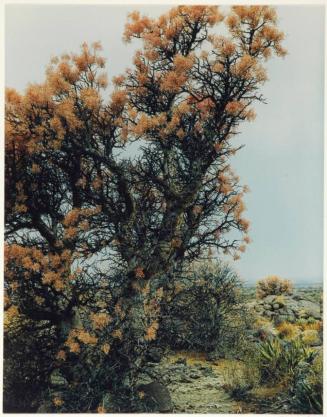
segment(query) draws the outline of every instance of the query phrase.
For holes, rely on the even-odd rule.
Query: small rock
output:
[[[281,314],[281,315],[276,316],[274,319],[274,323],[277,325],[278,325],[286,321],[288,321],[288,316],[286,315]]]
[[[201,376],[201,374],[195,370],[193,371],[189,374],[189,376],[190,378],[195,379],[199,379]]]
[[[201,369],[202,370],[202,374],[205,376],[211,376],[213,373],[213,371],[211,367],[203,367],[205,368]]]
[[[191,377],[187,375],[183,374],[185,375],[181,374],[183,375],[180,375],[179,380],[179,382],[186,383],[191,383],[192,381]]]
[[[273,303],[276,298],[276,296],[274,295],[269,295],[267,296],[266,296],[263,300],[265,304],[268,304]]]

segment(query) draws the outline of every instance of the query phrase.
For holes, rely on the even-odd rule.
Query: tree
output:
[[[286,54],[281,45],[283,35],[276,27],[276,12],[268,6],[234,6],[225,19],[216,6],[177,6],[158,19],[143,18],[136,12],[130,14],[125,31],[125,41],[140,38],[144,46],[134,56],[133,67],[114,79],[115,88],[108,101],[103,96],[107,84],[100,44],[83,45],[80,54],[67,54],[53,61],[47,70],[45,83],[29,86],[23,96],[8,88],[6,95],[6,306],[10,317],[19,314],[54,331],[62,358],[79,354],[82,345],[110,346],[110,354],[119,365],[119,372],[128,375],[128,386],[133,386],[149,343],[155,338],[159,323],[160,303],[177,275],[187,263],[204,256],[210,250],[232,254],[236,260],[249,241],[248,232],[249,222],[242,216],[245,208],[242,198],[245,191],[229,164],[230,158],[238,149],[231,143],[241,121],[254,119],[253,102],[264,100],[258,89],[267,79],[263,63],[273,53],[281,57]],[[221,37],[211,30],[224,20],[229,34]],[[132,142],[139,143],[137,155],[129,158],[126,152]],[[239,236],[231,238],[231,231],[239,232]]]

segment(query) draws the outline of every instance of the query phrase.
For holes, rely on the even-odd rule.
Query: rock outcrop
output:
[[[269,318],[277,325],[284,321],[287,321],[293,323],[298,319],[313,320],[320,320],[322,316],[321,305],[309,299],[302,295],[296,293],[293,295],[281,295],[277,296],[273,295],[266,296],[265,298],[251,302],[248,305],[257,315]]]

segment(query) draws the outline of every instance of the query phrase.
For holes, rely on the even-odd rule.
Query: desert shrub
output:
[[[278,334],[281,338],[286,340],[290,340],[294,339],[299,336],[300,332],[300,330],[298,326],[289,322],[283,322],[277,326]]]
[[[258,298],[263,298],[269,295],[275,295],[292,294],[293,290],[293,285],[291,281],[284,279],[280,278],[277,276],[270,276],[258,281],[256,287],[256,294]]]
[[[200,264],[177,280],[163,308],[162,322],[159,329],[159,335],[160,343],[167,344],[173,348],[198,350],[206,352],[211,352],[218,349],[222,350],[227,346],[235,346],[243,335],[242,329],[246,326],[246,311],[241,302],[241,284],[237,275],[228,265],[218,264]]]
[[[246,397],[249,391],[258,385],[260,381],[260,373],[256,363],[252,361],[248,360],[246,362],[234,361],[229,361],[227,365],[222,368],[223,387],[225,391],[229,393],[233,398],[237,399],[241,399]]]

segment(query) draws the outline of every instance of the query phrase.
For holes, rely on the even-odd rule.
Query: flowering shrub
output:
[[[292,294],[293,289],[293,285],[291,281],[284,279],[280,278],[277,276],[269,276],[257,282],[256,291],[257,297],[261,299],[269,295],[273,295]]]

